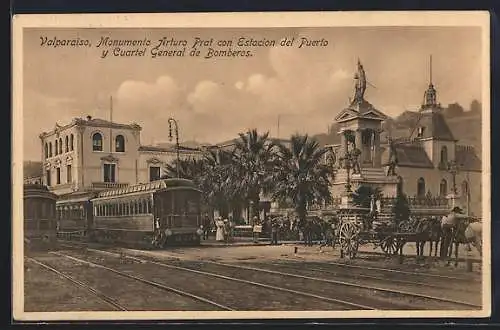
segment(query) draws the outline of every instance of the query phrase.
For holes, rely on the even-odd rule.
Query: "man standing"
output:
[[[447,216],[443,216],[441,220],[442,239],[441,250],[440,252],[441,258],[447,257],[453,243],[456,233],[457,226],[459,221],[464,218],[462,209],[456,205],[450,212]]]
[[[202,223],[203,227],[203,238],[204,240],[208,240],[209,233],[211,228],[211,221],[207,213],[205,213]]]
[[[254,225],[253,226],[253,241],[254,243],[258,243],[259,237],[262,230],[262,226],[257,216],[254,216],[253,221]]]
[[[276,218],[273,218],[271,221],[271,230],[272,236],[271,245],[278,245],[278,230],[279,226],[278,222]]]

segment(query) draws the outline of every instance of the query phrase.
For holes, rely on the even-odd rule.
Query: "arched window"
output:
[[[417,182],[417,196],[420,197],[425,197],[426,190],[425,189],[425,180],[423,178],[419,178]]]
[[[440,163],[443,165],[447,165],[448,161],[448,157],[447,148],[448,147],[444,146],[441,149],[440,159]]]
[[[58,155],[58,141],[56,138],[55,145],[55,150],[54,154],[57,155]]]
[[[115,139],[115,151],[118,152],[125,152],[125,140],[123,136],[121,135],[117,135]]]
[[[49,152],[48,145],[49,144],[45,143],[45,158],[48,158],[49,156]]]
[[[94,133],[92,137],[93,145],[93,151],[101,151],[103,150],[103,146],[102,135],[99,133]]]
[[[49,142],[49,157],[52,157],[53,152],[52,148],[52,144],[53,143]]]
[[[63,145],[62,138],[59,138],[59,154],[62,154],[63,153],[62,149],[63,151]]]
[[[69,140],[68,136],[65,136],[65,152],[69,152]]]
[[[74,137],[72,133],[70,136],[70,150],[73,151],[74,149]]]
[[[444,179],[442,179],[440,184],[440,188],[439,193],[440,191],[440,196],[446,196],[447,194],[447,181]]]

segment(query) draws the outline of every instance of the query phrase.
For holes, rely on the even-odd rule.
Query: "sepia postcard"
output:
[[[320,12],[20,15],[13,16],[13,219],[13,316],[16,321],[265,319],[386,318],[461,318],[486,317],[491,314],[490,59],[489,13],[479,11],[421,12]]]

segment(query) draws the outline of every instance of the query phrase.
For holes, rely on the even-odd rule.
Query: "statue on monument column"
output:
[[[389,147],[389,159],[388,163],[387,176],[396,176],[396,172],[395,170],[398,163],[397,152],[396,153],[395,143],[391,137],[388,137]]]
[[[355,87],[355,93],[351,104],[357,103],[361,103],[364,99],[364,95],[366,88],[366,77],[364,69],[361,63],[358,58],[357,71],[355,74],[354,79],[356,80]]]

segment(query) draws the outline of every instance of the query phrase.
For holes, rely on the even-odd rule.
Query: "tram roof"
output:
[[[100,192],[97,197],[99,198],[106,197],[110,197],[123,195],[132,193],[143,192],[145,193],[150,192],[154,192],[165,189],[169,188],[180,187],[187,187],[196,188],[196,187],[192,180],[176,178],[174,179],[163,179],[150,182],[146,183],[138,184],[122,188],[104,191]]]

